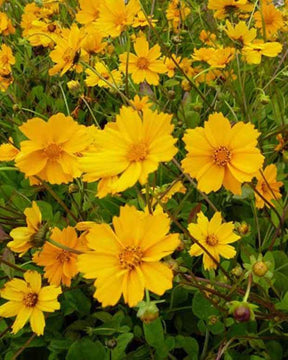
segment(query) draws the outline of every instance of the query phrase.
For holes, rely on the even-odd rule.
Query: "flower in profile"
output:
[[[2,44],[0,51],[0,73],[7,72],[11,72],[12,70],[11,65],[14,65],[16,62],[14,55],[13,57],[12,49],[8,46],[6,44]]]
[[[254,16],[255,22],[255,26],[260,29],[261,29],[262,33],[266,35],[267,39],[271,39],[284,25],[283,17],[281,11],[277,9],[276,8],[272,3],[268,4],[269,3],[263,3],[259,11],[255,12]]]
[[[166,11],[166,17],[167,19],[172,25],[174,32],[177,33],[180,31],[181,25],[189,15],[191,12],[190,8],[185,4],[185,2],[178,0],[171,0],[173,1],[169,1],[168,7]]]
[[[70,287],[72,278],[79,272],[76,265],[77,257],[78,256],[76,252],[86,249],[79,240],[75,229],[70,226],[61,230],[57,228],[52,229],[52,232],[50,238],[60,246],[57,246],[49,242],[46,242],[41,250],[33,255],[33,261],[40,266],[44,266],[44,277],[48,279],[49,283],[56,286],[62,284]],[[64,249],[67,247],[74,250],[75,252]],[[59,247],[63,245],[63,249]]]
[[[235,248],[228,244],[230,244],[240,239],[240,237],[234,233],[234,226],[233,222],[223,223],[220,211],[215,213],[210,221],[208,219],[201,211],[198,215],[196,224],[189,224],[188,229],[190,233],[219,263],[220,259],[220,256],[229,259],[233,258],[236,254]],[[214,261],[199,245],[195,243],[191,247],[189,252],[191,256],[199,256],[203,254],[203,264],[205,270],[216,269],[217,265]]]
[[[175,61],[179,66],[181,62],[181,57],[174,54],[173,53],[169,59],[169,57],[165,58],[164,63],[167,69],[167,76],[170,78],[174,77],[175,73],[175,69],[177,68],[177,64],[176,66]]]
[[[227,118],[224,117],[222,113],[213,113],[204,124],[204,128],[200,127],[193,129],[189,129],[183,139],[185,143],[188,153],[186,157],[182,162],[183,170],[198,180],[198,189],[207,193],[219,190],[222,186],[236,194],[241,194],[241,183],[248,182],[255,176],[257,172],[262,166],[264,158],[256,147],[258,138],[260,134],[251,123],[239,122],[232,126]]]
[[[76,177],[80,177],[81,173],[79,166],[79,157],[82,151],[86,149],[89,143],[89,137],[86,128],[75,121],[69,116],[65,116],[61,112],[49,118],[47,122],[39,118],[30,119],[19,128],[28,139],[20,143],[20,151],[16,158],[16,166],[27,176],[36,176],[43,180],[47,181],[53,184],[67,183]]]
[[[82,29],[84,33],[84,37],[81,43],[81,49],[85,50],[89,55],[94,55],[100,53],[102,53],[105,48],[106,48],[107,44],[103,39],[104,36],[102,32],[101,33],[95,23],[92,23],[87,25]]]
[[[153,85],[159,85],[159,74],[163,74],[167,71],[163,61],[159,60],[160,56],[161,56],[160,47],[158,44],[149,49],[149,44],[145,37],[142,36],[137,38],[134,44],[134,48],[136,55],[131,53],[124,53],[119,56],[120,62],[120,70],[125,74],[127,69],[129,74],[132,74],[132,79],[137,85],[145,80],[146,80],[148,84]]]
[[[126,5],[124,1],[114,0],[102,0],[100,6],[100,10],[99,17],[97,23],[98,28],[108,36],[110,36],[114,38],[119,36],[127,27],[133,24],[134,19],[136,15],[140,12],[141,8],[138,0],[130,0]]]
[[[242,50],[242,55],[247,63],[250,64],[260,64],[261,62],[262,56],[271,57],[275,57],[282,51],[283,47],[282,43],[276,42],[268,42],[264,43],[263,41],[259,40],[256,41],[245,45]]]
[[[138,27],[142,27],[149,26],[150,24],[154,24],[158,21],[154,19],[153,20],[153,16],[148,16],[148,20],[143,12],[144,11],[139,11],[136,15],[133,22],[132,27],[136,28]]]
[[[100,6],[101,4],[101,0],[96,1],[86,0],[79,0],[79,4],[80,8],[77,13],[76,16],[76,20],[81,24],[85,25],[96,21],[99,17]]]
[[[145,184],[149,174],[157,170],[160,162],[170,161],[176,153],[177,149],[174,145],[176,141],[171,135],[173,128],[171,121],[172,116],[164,113],[157,113],[147,108],[143,109],[142,118],[132,107],[122,107],[115,123],[108,123],[104,129],[95,134],[95,143],[97,145],[95,150],[87,151],[80,160],[81,161],[82,169],[85,173],[84,180],[91,182],[101,179],[112,179],[112,193],[123,191],[132,186],[139,180],[141,184]]]
[[[120,71],[116,70],[112,70],[110,71],[108,67],[101,62],[97,62],[94,67],[95,70],[89,69],[86,70],[87,77],[85,81],[86,85],[89,87],[100,86],[98,87],[110,88],[119,86],[122,82],[122,75]]]
[[[217,38],[215,34],[210,32],[203,29],[200,34],[199,37],[200,40],[206,45],[211,46],[215,45],[216,39]]]
[[[13,252],[20,253],[20,256],[23,256],[30,248],[34,247],[38,247],[42,245],[44,240],[47,229],[46,225],[42,225],[42,216],[39,208],[36,202],[33,200],[31,208],[25,208],[24,214],[26,217],[26,227],[18,227],[14,229],[10,232],[10,235],[13,240],[7,243],[7,245]]]
[[[6,14],[7,13],[1,12],[0,13],[0,35],[8,36],[10,34],[14,34],[16,30],[15,29],[11,21]]]
[[[10,301],[0,306],[0,316],[7,318],[17,316],[12,326],[12,333],[16,334],[19,330],[23,328],[29,319],[33,333],[34,331],[38,336],[43,335],[45,326],[45,318],[43,312],[53,312],[60,309],[60,305],[56,298],[61,294],[61,288],[53,286],[47,286],[41,287],[41,276],[38,272],[30,270],[24,273],[24,280],[16,278],[9,281],[5,284],[4,289],[1,289],[1,297]]]
[[[123,293],[124,301],[131,307],[136,306],[143,298],[145,288],[158,295],[163,295],[165,291],[172,287],[173,274],[171,269],[159,260],[175,251],[179,243],[178,234],[168,234],[170,222],[165,214],[152,215],[139,211],[133,207],[127,206],[120,208],[120,217],[113,217],[113,230],[108,224],[95,224],[90,230],[87,236],[88,247],[92,250],[78,257],[78,267],[80,272],[84,273],[84,277],[88,279],[96,279],[95,283],[96,291],[94,295],[104,306],[115,305]]]
[[[256,189],[265,199],[269,204],[273,200],[281,199],[282,196],[280,191],[280,187],[283,186],[283,182],[277,181],[277,168],[275,164],[270,164],[265,168],[263,172],[261,171],[256,175],[257,181]],[[255,192],[256,207],[261,209],[265,205],[267,206],[266,202]]]
[[[231,15],[232,14],[234,14],[242,12],[249,12],[253,11],[254,5],[248,2],[248,0],[209,0],[208,3],[208,9],[213,10],[215,11],[214,16],[215,18],[219,19],[223,19]]]
[[[19,151],[13,144],[13,139],[11,138],[9,138],[9,142],[0,145],[0,161],[4,161],[6,162],[14,160],[19,152]]]
[[[245,44],[250,43],[254,41],[257,35],[257,30],[254,28],[249,29],[249,28],[244,21],[241,21],[234,26],[227,20],[226,23],[226,28],[225,32],[226,32],[229,38],[240,43],[241,47]]]

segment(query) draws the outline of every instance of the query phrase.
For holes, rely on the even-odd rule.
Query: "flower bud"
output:
[[[141,301],[138,306],[139,308],[138,312],[137,313],[137,317],[138,317],[146,324],[148,324],[152,322],[159,317],[159,311],[154,301],[148,303],[144,301]]]
[[[234,310],[233,315],[236,321],[237,320],[239,322],[246,322],[250,320],[251,313],[249,308],[245,306],[241,305],[243,306],[240,306]]]
[[[269,269],[266,263],[262,261],[259,261],[254,264],[252,269],[253,273],[254,274],[259,277],[261,277],[265,276],[265,275]]]

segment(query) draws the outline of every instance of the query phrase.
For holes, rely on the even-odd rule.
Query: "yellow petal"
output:
[[[45,324],[45,320],[43,312],[36,308],[33,308],[33,311],[30,318],[30,322],[32,330],[38,335],[38,336],[43,335],[44,331]]]
[[[145,263],[141,264],[141,269],[143,273],[145,282],[145,287],[149,290],[158,295],[163,295],[165,291],[172,288],[172,284],[173,274],[172,270],[168,268],[168,266],[163,263],[157,262],[151,263]]]

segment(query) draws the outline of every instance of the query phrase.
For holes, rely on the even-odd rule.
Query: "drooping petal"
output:
[[[149,290],[158,295],[163,295],[165,291],[166,291],[172,288],[172,284],[173,274],[172,270],[168,268],[168,266],[163,263],[159,262],[154,262],[150,263],[145,263],[141,264],[141,269],[143,273],[145,282],[145,287]]]

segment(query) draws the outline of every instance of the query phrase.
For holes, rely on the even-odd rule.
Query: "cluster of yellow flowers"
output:
[[[24,7],[21,23],[22,37],[33,47],[46,50],[53,64],[49,69],[49,75],[62,77],[70,71],[68,86],[71,92],[83,85],[89,88],[97,86],[118,94],[124,102],[114,121],[108,121],[104,127],[79,123],[76,117],[57,112],[46,120],[35,116],[18,127],[21,141],[16,147],[12,139],[0,146],[0,161],[14,161],[16,168],[28,178],[31,185],[46,184],[68,184],[78,178],[87,183],[97,182],[97,197],[102,198],[109,194],[115,196],[139,183],[146,188],[141,191],[153,200],[143,212],[127,205],[120,207],[120,215],[113,218],[112,225],[84,221],[62,229],[57,227],[49,228],[43,221],[39,207],[35,201],[25,210],[26,226],[12,229],[7,247],[22,256],[32,249],[34,263],[44,268],[44,276],[51,285],[41,287],[41,275],[28,270],[24,275],[24,280],[16,279],[9,281],[1,291],[1,297],[10,301],[0,306],[0,316],[7,317],[17,316],[12,328],[15,334],[30,319],[32,330],[38,335],[43,334],[45,323],[43,312],[51,312],[60,308],[56,297],[61,293],[61,285],[69,287],[72,279],[81,272],[86,279],[95,279],[95,298],[104,306],[115,305],[123,294],[124,302],[133,308],[143,299],[145,289],[159,295],[172,288],[173,272],[162,259],[172,254],[180,244],[179,233],[170,233],[170,218],[161,207],[177,192],[186,193],[182,180],[197,181],[197,189],[204,194],[221,191],[222,186],[234,195],[241,195],[243,184],[254,181],[256,208],[273,207],[273,201],[281,198],[280,188],[284,184],[277,180],[277,167],[272,163],[263,168],[265,159],[258,147],[259,132],[250,121],[233,123],[220,112],[212,111],[203,125],[187,129],[183,139],[175,137],[173,115],[157,109],[150,97],[136,95],[132,98],[123,89],[130,84],[133,90],[139,85],[162,86],[161,77],[166,80],[180,78],[182,90],[187,91],[204,83],[208,85],[217,80],[232,81],[236,79],[232,66],[233,61],[252,65],[261,63],[262,56],[273,58],[282,52],[281,34],[287,32],[287,12],[278,10],[270,0],[263,0],[258,7],[245,0],[208,0],[208,8],[220,24],[221,38],[211,31],[204,30],[198,35],[203,47],[194,47],[189,57],[181,56],[181,52],[171,53],[164,43],[152,44],[151,35],[158,20],[145,12],[138,0],[123,1],[117,0],[80,0],[76,14],[71,11],[72,24],[66,26],[57,20],[63,1],[43,1],[41,6],[33,2]],[[221,256],[230,259],[236,256],[236,249],[229,244],[240,239],[232,222],[225,222],[220,212],[216,211],[210,220],[200,211],[196,223],[188,224],[188,230],[194,242],[189,251],[191,256],[203,256],[204,270],[217,269]],[[183,178],[163,187],[149,188],[149,175],[156,172],[161,164],[175,161],[182,139],[186,150],[180,166]],[[181,32],[185,27],[192,9],[180,0],[171,0],[165,14],[176,41],[181,42]],[[12,68],[16,61],[11,47],[3,43],[0,49],[0,89],[5,92],[13,81]],[[15,29],[6,14],[0,12],[0,34],[6,38],[15,33]],[[146,26],[151,33],[145,35],[142,31]]]

